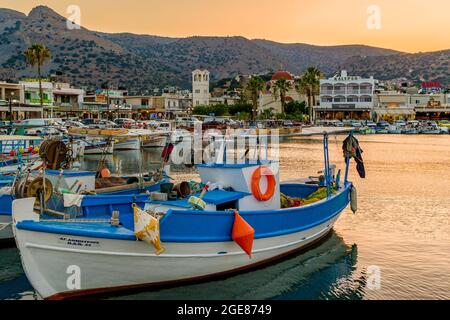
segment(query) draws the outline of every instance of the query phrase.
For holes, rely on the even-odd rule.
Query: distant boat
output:
[[[160,148],[165,146],[168,140],[168,137],[166,136],[150,136],[142,139],[142,147],[145,148]]]
[[[108,154],[113,154],[114,150],[114,141],[112,141],[108,142],[102,139],[103,140],[101,140],[90,139],[85,141],[84,151],[83,154],[86,155]]]
[[[141,150],[141,143],[140,138],[137,137],[133,138],[119,138],[115,141],[114,148],[115,151],[137,150]]]

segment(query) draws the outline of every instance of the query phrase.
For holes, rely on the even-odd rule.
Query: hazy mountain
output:
[[[377,57],[354,57],[350,58],[345,62],[344,67],[352,73],[362,75],[370,75],[374,74],[379,80],[385,80],[402,77],[419,81],[439,81],[448,84],[450,83],[450,50],[444,50],[442,51],[412,54],[400,54],[391,56]]]
[[[268,49],[279,58],[283,60],[285,69],[291,70],[296,73],[300,73],[310,66],[315,66],[327,74],[334,73],[342,68],[347,59],[356,56],[366,57],[367,56],[386,56],[400,53],[400,52],[392,50],[360,45],[328,46],[319,46],[304,44],[283,44],[271,41],[263,40],[252,40],[260,46]]]
[[[26,65],[23,53],[26,48],[34,43],[43,43],[52,50],[52,59],[44,69],[44,75],[57,72],[62,80],[88,88],[97,88],[108,79],[113,86],[121,85],[130,89],[131,93],[143,92],[148,89],[170,85],[189,86],[191,70],[200,67],[208,68],[215,80],[242,74],[266,73],[283,68],[297,75],[311,65],[318,67],[327,74],[331,74],[344,67],[354,74],[371,75],[381,79],[390,78],[408,77],[413,80],[449,80],[449,51],[420,54],[406,54],[392,50],[359,45],[337,46],[316,46],[305,44],[283,44],[265,40],[251,40],[241,37],[204,37],[172,38],[124,33],[116,34],[101,33],[82,28],[78,30],[69,30],[66,25],[66,19],[49,8],[41,6],[32,10],[28,15],[8,9],[0,9],[0,79],[16,80],[22,77],[35,75],[35,71]]]

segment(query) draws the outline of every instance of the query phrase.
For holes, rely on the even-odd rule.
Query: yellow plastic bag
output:
[[[160,229],[159,220],[152,216],[135,205],[133,205],[134,213],[134,221],[135,225],[134,228],[135,234],[138,239],[154,246],[156,250],[156,254],[159,255],[165,252],[165,249],[162,245],[160,238]]]

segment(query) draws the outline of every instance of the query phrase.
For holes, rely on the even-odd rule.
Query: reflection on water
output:
[[[450,299],[450,225],[449,221],[450,205],[450,140],[449,136],[408,136],[375,135],[359,137],[364,153],[368,178],[361,181],[352,165],[350,179],[355,182],[359,196],[359,211],[356,216],[346,209],[335,227],[335,231],[328,240],[312,250],[276,264],[258,270],[211,282],[120,297],[126,299],[356,299]],[[288,138],[280,145],[281,163],[281,180],[289,180],[314,175],[323,168],[322,160],[323,155],[321,138]],[[35,298],[21,268],[17,250],[0,251],[0,299],[29,299]],[[160,162],[161,149],[138,152],[123,152],[106,158],[112,172],[120,174],[135,174],[142,156],[145,170],[159,167],[151,162]],[[342,146],[343,136],[330,136],[330,160],[343,170]],[[368,271],[372,265],[381,269],[381,288],[372,291],[366,287],[370,276]],[[171,175],[178,179],[188,180],[196,177],[195,170],[176,167]],[[95,171],[100,157],[90,156],[83,159],[82,168]]]

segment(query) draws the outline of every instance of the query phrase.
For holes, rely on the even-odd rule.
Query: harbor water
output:
[[[367,135],[358,137],[364,152],[363,156],[366,164],[367,177],[364,181],[358,177],[353,163],[350,177],[357,187],[359,198],[359,212],[355,215],[348,209],[344,212],[331,235],[320,244],[308,251],[271,265],[245,273],[214,281],[186,286],[112,297],[112,299],[279,299],[450,299],[450,140],[448,136]],[[314,176],[322,169],[323,149],[321,137],[299,138],[286,139],[280,146],[281,168],[281,179],[285,181],[303,177]],[[0,250],[0,299],[39,299],[28,282],[22,269],[18,251],[14,249]],[[113,173],[124,174],[137,174],[141,155],[147,163],[160,160],[161,149],[138,152],[123,152],[107,157],[107,163]],[[345,136],[330,136],[330,153],[332,162],[343,169],[342,142]],[[196,177],[194,169],[175,167],[172,173],[172,178],[188,180]],[[85,158],[81,164],[82,169],[96,170],[100,157],[90,156]]]

